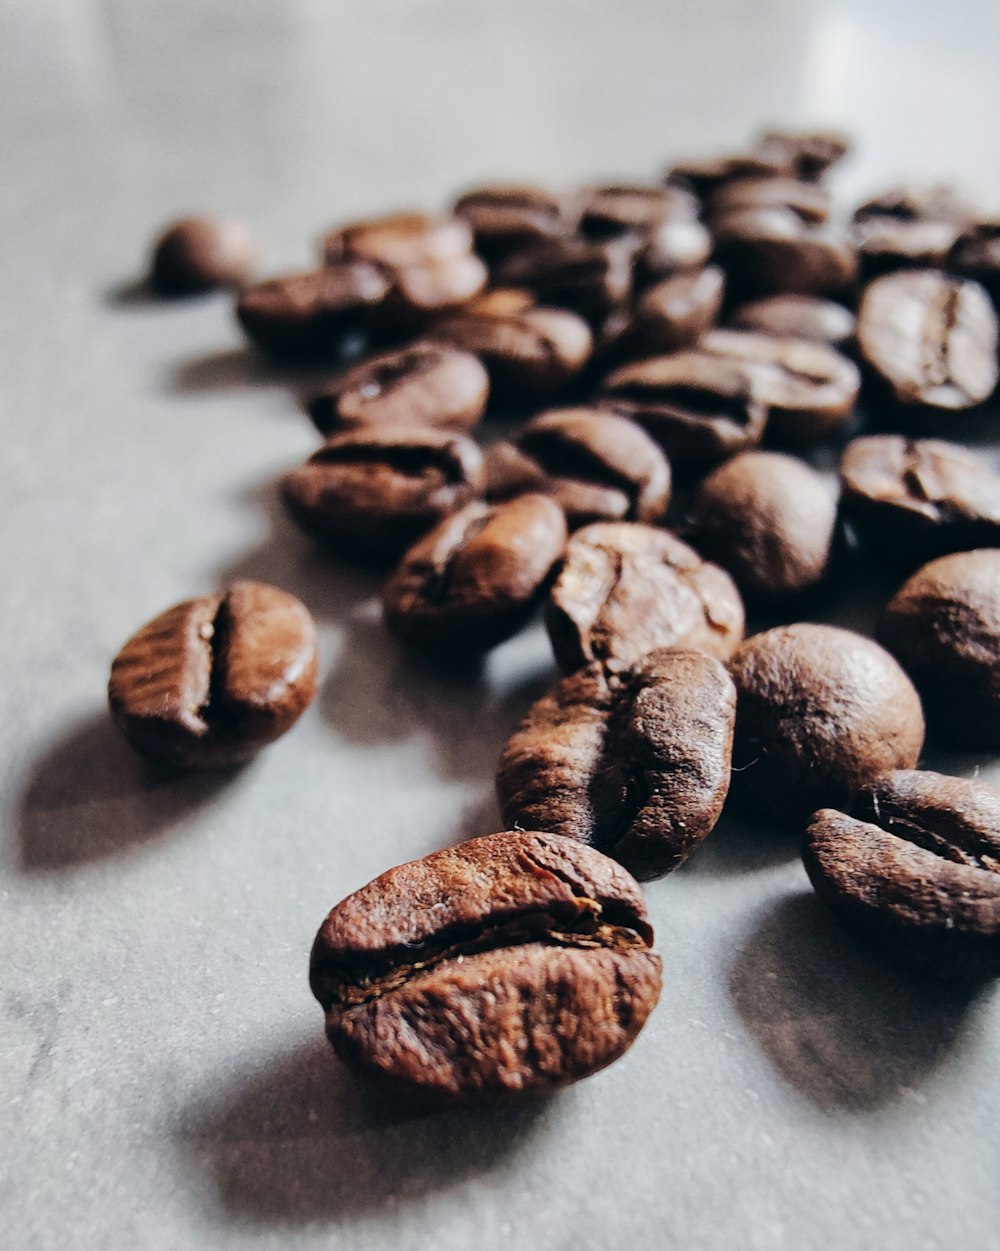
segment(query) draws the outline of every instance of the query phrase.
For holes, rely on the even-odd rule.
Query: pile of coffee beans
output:
[[[618,1058],[634,1040],[660,995],[660,964],[638,884],[674,870],[714,828],[726,804],[743,805],[804,837],[804,863],[818,895],[852,928],[895,958],[954,977],[1000,973],[1000,791],[918,769],[926,730],[942,742],[1000,750],[1000,473],[949,440],[991,398],[998,381],[999,226],[949,186],[897,187],[842,215],[835,210],[828,175],[850,148],[843,135],[769,132],[733,155],[675,163],[657,184],[597,185],[565,193],[530,185],[468,189],[443,213],[403,212],[328,229],[314,270],[250,283],[253,242],[238,224],[199,218],[175,224],[155,247],[150,282],[166,295],[237,285],[236,316],[254,348],[278,361],[309,362],[329,370],[305,405],[324,442],[280,482],[282,500],[301,529],[337,556],[385,566],[384,623],[406,646],[452,658],[481,654],[517,632],[541,608],[562,677],[529,711],[499,759],[497,791],[507,829],[392,869],[333,908],[315,940],[310,975],[334,1047],[351,1065],[399,1090],[448,1099],[491,1098],[573,1082]],[[138,751],[188,768],[235,765],[290,728],[315,694],[316,637],[307,609],[280,589],[243,582],[165,611],[128,642],[113,665],[109,700],[119,727]],[[807,621],[813,606],[848,596],[865,561],[896,577],[876,638]],[[770,613],[769,627],[746,638],[746,611]],[[839,483],[817,467],[840,454]]]

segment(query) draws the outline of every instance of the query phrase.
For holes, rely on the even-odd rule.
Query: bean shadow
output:
[[[299,397],[310,395],[337,371],[336,364],[314,365],[284,365],[273,361],[246,345],[216,351],[182,361],[169,370],[165,389],[179,395],[203,394],[207,392],[250,389],[262,387],[279,387],[291,390]],[[303,413],[303,420],[309,420],[308,414]]]
[[[750,812],[729,800],[717,825],[679,869],[679,873],[721,876],[755,873],[789,863],[799,856],[804,826],[796,826]]]
[[[891,1103],[914,1089],[946,1061],[962,1040],[964,1026],[983,988],[918,978],[876,958],[844,932],[810,892],[786,897],[762,918],[734,959],[727,979],[732,1000],[748,1031],[785,1080],[824,1111],[862,1113]]]
[[[27,872],[69,869],[86,862],[127,852],[162,837],[194,811],[211,803],[243,770],[184,773],[144,761],[124,743],[105,711],[87,718],[54,741],[31,772],[21,800],[18,817],[18,854],[20,867]]]
[[[321,1037],[291,1048],[189,1105],[173,1128],[173,1139],[187,1169],[207,1178],[224,1212],[238,1224],[289,1224],[373,1215],[454,1187],[470,1177],[503,1171],[516,1150],[538,1139],[554,1122],[552,1099],[541,1097],[512,1107],[427,1111],[367,1088],[333,1057]]]
[[[104,303],[110,307],[136,309],[145,307],[162,306],[166,303],[165,298],[155,291],[145,276],[121,281],[107,289],[103,294]]]

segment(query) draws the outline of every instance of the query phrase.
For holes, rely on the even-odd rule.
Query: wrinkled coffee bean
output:
[[[857,279],[857,259],[854,248],[839,234],[827,226],[809,224],[790,208],[769,208],[733,210],[714,220],[715,259],[725,270],[733,285],[747,292],[813,294],[833,293],[850,289]]]
[[[825,809],[813,815],[802,858],[816,893],[848,926],[892,955],[948,976],[1000,975],[1000,791],[978,782],[929,772],[904,770],[888,773],[863,788],[852,805],[852,815]]]
[[[703,269],[680,273],[659,282],[641,295],[631,313],[625,316],[617,333],[605,340],[605,354],[634,358],[668,354],[694,345],[700,336],[716,324],[721,307],[724,293],[724,273],[717,266],[708,266]]]
[[[814,181],[821,177],[831,166],[839,162],[851,149],[851,140],[844,134],[836,131],[794,132],[779,130],[769,130],[762,135],[755,150],[761,155],[779,163],[784,162],[793,176],[801,180]]]
[[[1000,549],[984,549],[945,555],[923,566],[907,580],[886,607],[876,635],[902,664],[921,693],[931,730],[957,743],[974,747],[1000,747]]]
[[[337,905],[319,930],[310,959],[310,985],[325,1012],[328,1039],[344,1062],[399,1092],[452,1101],[492,1099],[563,1086],[593,1073],[621,1056],[635,1039],[660,996],[661,960],[650,948],[654,939],[638,885],[620,866],[594,850],[559,836],[517,831],[481,837],[390,870]]]
[[[666,647],[693,649],[726,660],[744,635],[743,603],[729,575],[671,534],[643,524],[624,523],[596,523],[579,530],[568,543],[564,560],[547,605],[546,623],[557,661],[564,672],[570,673],[596,659],[615,669],[630,666],[654,649]]]
[[[500,186],[478,188],[462,195],[454,204],[454,213],[468,222],[474,234],[476,250],[492,262],[513,249],[538,240],[560,237],[570,232],[573,224],[567,206],[561,198],[541,188],[529,186]]]
[[[830,215],[831,199],[829,192],[814,183],[779,177],[749,178],[726,181],[711,194],[706,205],[706,214],[710,220],[722,218],[731,212],[771,208],[788,209],[806,222],[819,223],[826,221]]]
[[[864,361],[900,403],[954,410],[968,408],[987,399],[997,384],[998,319],[986,291],[976,283],[933,270],[896,272],[875,280],[866,289],[859,309],[857,339]]]
[[[947,260],[947,267],[962,277],[977,281],[987,290],[996,305],[1000,304],[1000,218],[990,221],[977,221],[966,229],[957,240]]]
[[[546,830],[585,842],[616,858],[641,880],[659,876],[677,867],[717,824],[729,786],[731,751],[736,697],[733,685],[720,661],[700,652],[657,650],[646,656],[631,669],[611,675],[598,660],[561,680],[551,692],[535,703],[505,748],[498,765],[497,790],[504,821],[510,826]]]
[[[853,313],[841,304],[814,296],[790,295],[777,295],[744,304],[735,309],[729,317],[728,323],[732,328],[780,338],[800,338],[836,346],[849,342],[854,334],[856,320]]]
[[[628,299],[631,292],[633,264],[637,244],[629,239],[613,239],[609,241],[592,241],[575,237],[539,241],[514,251],[501,262],[494,274],[495,281],[502,286],[530,289],[545,304],[566,308],[589,320],[597,320]]]
[[[766,598],[786,596],[815,587],[825,576],[830,563],[837,518],[837,495],[831,484],[803,461],[776,452],[741,452],[714,470],[701,483],[693,506],[690,537],[704,555],[717,562],[731,574],[744,595]]]
[[[485,368],[476,356],[453,348],[420,342],[403,349],[368,358],[333,379],[309,404],[309,411],[318,429],[325,434],[362,425],[427,425],[440,429],[466,432],[478,423],[486,407],[490,383]]]
[[[567,537],[566,521],[560,507],[545,495],[525,494],[505,504],[491,505],[476,501],[443,521],[406,553],[383,591],[384,617],[389,628],[405,641],[436,650],[471,652],[485,650],[511,636],[527,621],[545,590],[555,563],[562,557]]]
[[[255,260],[255,243],[249,231],[241,222],[224,218],[198,217],[178,221],[166,230],[155,245],[150,266],[150,281],[157,291],[165,295],[186,295],[226,286],[241,286],[250,276]]]
[[[367,426],[332,438],[302,465],[286,474],[281,483],[282,497],[292,517],[306,530],[349,554],[390,557],[401,553],[441,519],[473,500],[485,485],[482,455],[475,443],[463,436],[427,427]]]
[[[112,664],[108,695],[111,712],[123,735],[136,750],[152,759],[187,768],[220,768],[242,763],[290,729],[314,698],[316,687],[317,647],[316,630],[309,612],[296,598],[275,587],[249,581],[237,581],[221,594],[207,595],[178,604],[148,623],[126,643]]]
[[[336,229],[328,234],[323,241],[324,256],[328,263],[337,263],[346,257],[367,260],[395,269],[449,261],[469,255],[473,246],[473,233],[468,223],[459,217],[433,216],[418,212],[406,212],[350,224]]]
[[[737,649],[729,665],[737,690],[737,714],[733,753],[733,795],[754,808],[774,816],[800,820],[819,807],[843,807],[853,793],[870,780],[892,769],[914,767],[923,745],[924,723],[920,701],[908,678],[890,654],[873,641],[849,631],[825,625],[800,623],[779,627],[751,637]]]
[[[963,447],[937,440],[912,440],[896,435],[856,438],[845,448],[840,467],[844,511],[864,543],[890,564],[912,568],[939,555],[981,547],[1000,546],[1000,475],[987,463]]]

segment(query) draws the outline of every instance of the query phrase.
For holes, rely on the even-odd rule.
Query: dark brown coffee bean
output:
[[[850,289],[857,279],[857,257],[854,249],[845,238],[831,228],[807,223],[790,208],[770,208],[732,210],[712,221],[716,242],[715,259],[726,271],[734,286],[748,292],[814,294],[833,293]]]
[[[696,195],[705,199],[727,181],[749,178],[787,177],[793,174],[794,154],[788,149],[781,150],[776,146],[769,150],[764,149],[725,156],[684,160],[673,165],[666,175],[665,184],[668,188],[688,188]]]
[[[259,349],[278,357],[328,357],[334,355],[343,333],[366,328],[389,291],[389,283],[383,272],[366,261],[347,261],[329,265],[317,271],[268,280],[247,288],[241,293],[237,306],[237,316],[246,334]]]
[[[122,733],[137,751],[153,759],[188,768],[220,768],[241,763],[289,730],[316,695],[317,641],[312,617],[298,599],[272,586],[239,580],[224,592],[179,603],[147,624],[125,644],[112,665],[108,692],[111,711]]]
[[[858,247],[865,274],[869,277],[904,267],[941,267],[974,209],[955,189],[945,184],[896,188],[862,205],[855,211],[852,236]]]
[[[506,317],[515,315],[537,307],[537,300],[534,293],[523,288],[501,287],[492,287],[472,299],[464,308],[463,312],[488,317]]]
[[[906,581],[887,606],[879,625],[878,637],[907,670],[922,695],[931,730],[957,743],[977,747],[1000,747],[1000,549],[982,549],[943,556],[923,566]]]
[[[347,257],[371,261],[395,270],[412,266],[432,265],[465,257],[473,250],[473,236],[469,223],[458,217],[429,215],[417,212],[405,212],[345,225],[329,233],[323,241],[324,254],[328,263],[336,263]]]
[[[694,649],[726,660],[744,635],[743,603],[729,575],[717,566],[704,561],[693,549],[666,531],[635,523],[599,523],[583,528],[570,538],[560,572],[550,594],[545,620],[558,663],[567,674],[596,659],[617,670],[634,664],[650,651],[665,647]]]
[[[852,816],[826,809],[816,813],[808,830],[803,856],[807,871],[818,896],[854,930],[893,956],[948,976],[994,976],[1000,973],[1000,791],[977,782],[923,771],[898,771],[886,774],[863,788],[852,806]]]
[[[798,132],[771,130],[762,135],[755,149],[758,154],[777,163],[786,163],[791,173],[797,178],[814,182],[849,152],[852,146],[850,138],[843,133],[834,131]]]
[[[706,204],[706,214],[710,220],[720,218],[732,212],[775,208],[791,210],[805,222],[820,223],[829,219],[832,201],[829,192],[814,183],[779,177],[738,179],[726,181],[711,194]]]
[[[809,622],[779,627],[751,637],[737,649],[729,665],[737,690],[737,714],[733,754],[733,794],[749,805],[774,816],[801,819],[821,806],[844,806],[852,794],[870,780],[890,770],[915,766],[923,744],[924,724],[920,701],[909,679],[891,655],[870,639],[843,629]]]
[[[837,496],[832,484],[799,459],[777,453],[756,451],[737,454],[714,470],[700,484],[693,508],[691,538],[701,552],[727,569],[745,595],[765,598],[786,596],[813,588],[823,579],[829,567],[837,520]]]
[[[857,438],[846,447],[840,467],[844,511],[864,542],[890,564],[912,568],[944,553],[1000,545],[1000,475],[987,463],[963,447],[937,440],[912,440],[896,435]]]
[[[712,253],[712,237],[705,225],[695,217],[678,213],[670,215],[644,236],[635,260],[635,276],[639,285],[643,286],[681,272],[700,268],[706,265]]]
[[[929,221],[942,221],[965,224],[975,216],[975,206],[951,184],[912,184],[893,188],[865,202],[856,209],[853,215],[855,222],[876,218],[890,218],[900,222]]]
[[[598,319],[627,300],[631,292],[633,266],[637,242],[629,238],[595,241],[574,237],[539,241],[514,251],[501,262],[494,274],[496,282],[502,286],[530,289],[545,304],[566,308],[589,320]]]
[[[485,650],[511,636],[526,622],[544,593],[554,566],[564,552],[568,530],[562,510],[551,498],[537,494],[526,494],[506,503],[491,505],[476,501],[443,521],[406,553],[383,591],[384,616],[388,627],[404,641],[435,650],[471,652]]]
[[[483,364],[472,354],[435,344],[415,343],[409,347],[366,359],[332,380],[308,405],[316,426],[325,434],[361,425],[427,425],[440,429],[466,432],[478,423],[486,407],[490,383]]]
[[[635,1039],[657,1001],[661,984],[661,959],[650,950],[653,937],[639,887],[623,868],[594,850],[558,836],[519,831],[481,837],[390,870],[335,906],[319,931],[310,958],[310,984],[325,1013],[327,1036],[340,1057],[353,1067],[401,1092],[454,1101],[501,1098],[562,1086],[589,1075],[620,1057]]]
[[[505,822],[511,826],[540,828],[588,843],[619,860],[640,879],[660,876],[677,867],[716,825],[728,790],[736,692],[722,664],[700,652],[661,650],[650,653],[632,668],[611,676],[598,660],[561,680],[549,694],[537,701],[505,748],[498,765],[497,790]]]
[[[857,339],[864,360],[879,380],[889,387],[898,403],[954,410],[970,407],[987,399],[997,385],[998,318],[986,292],[975,282],[959,279],[936,270],[895,272],[878,279],[867,286],[859,309]]]
[[[479,188],[466,193],[455,202],[454,213],[468,222],[473,232],[477,251],[492,261],[513,249],[538,240],[560,237],[570,232],[573,224],[568,207],[561,198],[541,188],[530,186],[501,186]]]
[[[841,304],[814,296],[792,295],[778,295],[743,304],[730,315],[728,323],[732,328],[782,338],[801,338],[837,346],[849,342],[854,335],[856,319],[853,314]]]
[[[645,357],[671,353],[693,345],[701,335],[715,325],[721,308],[724,292],[724,272],[716,266],[708,266],[703,269],[680,273],[659,282],[645,291],[638,300],[631,314],[624,318],[620,329],[610,342],[606,342],[606,354],[630,357]]]
[[[712,464],[739,450],[759,444],[769,414],[757,383],[757,370],[735,360],[728,360],[701,352],[687,351],[638,361],[615,370],[604,382],[602,400],[637,422],[648,431],[672,461],[699,465]]]
[[[199,217],[181,220],[170,226],[158,240],[153,251],[150,270],[151,283],[156,290],[165,295],[186,295],[226,286],[240,286],[250,277],[255,259],[255,243],[249,231],[241,222],[230,219],[210,217]]]
[[[404,328],[421,327],[437,315],[451,312],[465,305],[481,292],[486,285],[489,275],[487,268],[479,256],[469,253],[456,257],[437,259],[391,269],[392,286],[385,305],[386,318],[399,323]]]
[[[579,229],[584,234],[599,238],[631,232],[649,233],[669,218],[697,219],[698,205],[696,197],[677,188],[619,184],[594,187],[584,190],[580,197]]]
[[[1000,218],[990,221],[980,220],[968,227],[957,240],[947,260],[947,267],[961,276],[979,282],[988,292],[996,305],[1000,304]]]
[[[286,474],[281,483],[283,499],[293,518],[305,529],[348,553],[383,557],[399,555],[441,519],[473,500],[485,485],[482,455],[475,443],[463,436],[427,427],[367,426],[332,438],[302,465]]]

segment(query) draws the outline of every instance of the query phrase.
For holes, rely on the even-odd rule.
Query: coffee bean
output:
[[[852,806],[853,816],[827,809],[814,814],[803,853],[806,870],[819,897],[855,931],[893,956],[948,976],[979,976],[1000,974],[1000,791],[977,782],[928,772],[903,770],[886,774],[863,788]]]
[[[622,868],[596,851],[559,836],[520,832],[485,836],[392,869],[341,902],[327,917],[313,945],[309,982],[325,1013],[327,1034],[336,1052],[352,1067],[400,1092],[451,1101],[493,1099],[559,1087],[594,1073],[626,1052],[659,999],[661,959],[650,950],[653,937],[639,887]]]
[[[706,204],[706,214],[710,220],[722,218],[732,212],[774,208],[790,210],[805,222],[822,223],[828,219],[831,209],[831,197],[828,191],[814,183],[779,177],[730,179],[711,193]]]
[[[463,311],[468,314],[501,318],[516,315],[538,306],[534,293],[523,288],[503,287],[491,287],[468,302]]]
[[[473,248],[473,235],[470,225],[462,218],[450,216],[433,216],[417,212],[405,212],[342,226],[329,233],[323,241],[324,256],[328,263],[337,263],[346,258],[367,260],[395,269],[445,262],[467,256]]]
[[[889,770],[915,766],[923,743],[924,723],[918,695],[895,659],[874,642],[853,632],[825,625],[802,623],[779,627],[751,637],[737,649],[729,665],[737,690],[737,714],[733,754],[733,795],[758,810],[779,817],[801,819],[821,806],[844,806],[850,795],[870,780]]]
[[[726,182],[737,179],[791,176],[794,164],[794,155],[788,148],[780,149],[776,146],[769,150],[762,148],[752,151],[724,156],[684,160],[673,165],[666,175],[665,184],[668,188],[690,189],[698,197],[705,199]]]
[[[540,494],[526,494],[504,504],[490,505],[476,501],[444,520],[407,552],[383,590],[385,623],[400,638],[425,648],[452,653],[482,651],[510,637],[526,622],[543,595],[554,566],[563,553],[568,533],[561,508],[552,500]]]
[[[490,383],[484,367],[475,355],[448,347],[418,342],[408,347],[366,359],[332,380],[310,403],[309,410],[317,427],[324,433],[364,425],[427,425],[440,429],[466,432],[478,423],[486,407]]]
[[[986,400],[997,384],[997,316],[986,292],[977,283],[956,278],[935,270],[892,273],[876,280],[866,288],[859,311],[857,337],[862,356],[878,380],[889,387],[898,403],[953,410],[964,409]]]
[[[854,220],[859,221],[875,218],[891,218],[899,222],[930,221],[947,221],[963,225],[972,220],[976,213],[976,206],[952,184],[914,184],[895,187],[867,201],[858,207],[853,214]]]
[[[896,434],[855,439],[845,448],[840,467],[844,511],[865,544],[891,565],[912,568],[944,553],[1000,545],[1000,474],[972,452],[941,440],[910,440]]]
[[[716,260],[725,270],[734,287],[747,292],[813,294],[834,293],[850,289],[857,279],[857,259],[854,248],[838,232],[826,226],[809,224],[788,207],[731,210],[713,221]]]
[[[989,221],[977,221],[966,229],[956,241],[947,261],[948,268],[963,277],[977,281],[988,291],[995,305],[1000,304],[1000,219]]]
[[[842,305],[819,297],[796,295],[778,295],[744,304],[733,311],[727,322],[732,328],[782,338],[801,338],[837,346],[849,342],[855,333],[855,316]]]
[[[972,206],[950,185],[897,187],[862,205],[855,211],[852,237],[856,243],[865,272],[868,277],[905,267],[941,267],[973,211]]]
[[[708,266],[702,269],[680,273],[657,283],[642,294],[631,313],[624,318],[620,329],[610,342],[605,341],[605,355],[632,358],[668,354],[693,345],[699,337],[716,323],[722,304],[724,289],[724,273],[717,266]]]
[[[538,240],[560,237],[569,233],[573,225],[569,209],[562,198],[538,187],[501,185],[479,188],[466,193],[455,202],[454,213],[468,222],[474,234],[476,250],[493,262],[513,249]]]
[[[780,130],[769,130],[762,135],[755,149],[761,156],[769,158],[776,163],[785,163],[793,177],[808,181],[815,181],[849,152],[852,145],[848,135],[834,131],[804,132],[792,132]]]
[[[982,549],[943,556],[923,566],[906,581],[887,606],[879,624],[878,637],[907,670],[923,697],[931,730],[957,743],[977,747],[1000,747],[1000,549]]]
[[[385,305],[385,315],[405,329],[421,328],[439,314],[448,313],[465,305],[483,290],[489,277],[487,268],[479,257],[470,253],[461,256],[423,262],[391,270],[392,286]]]
[[[726,660],[743,637],[744,615],[742,601],[729,575],[671,534],[644,524],[624,523],[593,523],[572,536],[547,606],[546,623],[557,660],[564,672],[572,672],[594,660],[601,660],[615,670],[633,664],[651,651],[661,647],[692,648]]]
[[[589,188],[582,193],[579,226],[581,233],[597,238],[605,238],[631,232],[648,233],[671,217],[697,218],[698,206],[696,197],[676,188],[618,184]]]
[[[198,293],[218,287],[242,285],[249,278],[255,259],[255,245],[249,230],[240,222],[224,218],[198,217],[178,221],[168,228],[156,243],[152,256],[150,278],[154,288],[164,295],[182,295]]]
[[[736,690],[721,663],[700,652],[657,650],[629,669],[610,675],[599,660],[562,679],[551,692],[535,703],[505,748],[498,766],[497,789],[503,817],[507,825],[545,830],[575,838],[615,857],[640,879],[659,876],[677,867],[717,823],[729,786]]]
[[[137,751],[153,759],[186,768],[221,768],[241,763],[289,730],[316,695],[317,642],[314,624],[306,608],[292,596],[274,587],[249,581],[237,581],[224,592],[179,603],[147,624],[125,644],[112,665],[108,694],[112,716],[125,737]]]
[[[237,304],[237,316],[246,334],[258,348],[277,357],[329,357],[334,355],[344,332],[366,328],[389,291],[389,282],[383,273],[367,261],[346,261],[327,266],[317,271],[268,280],[244,289]]]
[[[281,483],[283,499],[291,515],[304,528],[349,555],[396,557],[444,517],[471,501],[484,487],[482,455],[476,444],[466,437],[427,427],[367,426],[332,438],[302,465],[286,474]]]
[[[632,273],[637,241],[627,238],[593,242],[576,236],[539,241],[514,251],[501,262],[494,273],[495,281],[502,286],[528,288],[544,303],[568,309],[589,320],[599,319],[629,298],[632,286]]]
[[[765,598],[786,596],[812,589],[824,578],[829,567],[837,519],[837,496],[830,483],[801,460],[775,452],[740,452],[714,470],[700,484],[693,508],[691,536],[701,552],[724,567],[734,578],[744,595]]]
[[[695,217],[678,213],[670,215],[644,236],[635,258],[634,272],[637,285],[644,286],[683,271],[698,269],[706,265],[712,253],[712,237],[705,225]]]

